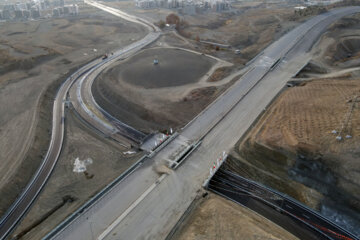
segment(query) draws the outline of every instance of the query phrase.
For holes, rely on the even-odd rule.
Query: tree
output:
[[[174,24],[178,26],[180,24],[180,20],[179,16],[175,15],[177,14],[172,13],[170,14],[166,17],[166,23],[169,24]]]
[[[164,22],[166,21],[161,20],[158,22],[158,26],[162,29],[164,28],[166,23]]]

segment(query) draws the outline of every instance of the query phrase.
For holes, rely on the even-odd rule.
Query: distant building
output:
[[[55,17],[59,17],[60,15],[60,13],[59,8],[54,8],[53,11],[53,16]]]
[[[31,14],[29,10],[23,10],[23,17],[27,19],[29,19],[31,16]]]
[[[23,17],[23,11],[21,10],[15,10],[14,14],[15,12],[15,19],[22,19]]]
[[[64,14],[67,15],[78,15],[79,11],[79,9],[77,4],[72,4],[74,5],[65,5],[63,8]]]
[[[7,9],[4,9],[3,12],[3,19],[8,20],[14,17],[13,16],[13,15],[11,11]]]
[[[37,7],[33,6],[30,11],[31,13],[31,17],[34,19],[40,18],[41,14],[40,16],[40,11]]]
[[[3,13],[1,9],[0,12],[0,19],[3,19]]]
[[[190,15],[195,15],[196,13],[196,6],[192,4],[188,4],[184,5],[182,9],[183,9],[183,14]]]
[[[26,3],[18,3],[14,5],[15,11],[18,10],[28,10]]]
[[[231,7],[230,0],[135,0],[135,6],[141,8],[146,9],[159,7],[173,9],[177,9],[180,14],[194,15],[198,13],[202,13],[210,9],[217,12],[229,10]]]
[[[40,10],[45,10],[46,8],[45,2],[40,2]]]

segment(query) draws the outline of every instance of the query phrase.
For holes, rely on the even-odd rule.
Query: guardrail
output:
[[[150,158],[168,144],[179,135],[176,131],[174,134],[170,136],[167,140],[162,143],[159,147],[149,154],[143,156],[135,163],[118,177],[115,179],[99,192],[93,197],[85,203],[72,214],[68,217],[55,228],[44,237],[43,238],[44,240],[53,238],[58,234],[68,225],[76,220],[80,215],[82,213],[89,209],[104,197],[112,188],[121,183],[122,179],[123,180],[138,168],[145,160]]]
[[[98,198],[96,199],[100,199],[101,197],[100,195],[104,194],[105,190],[104,188],[104,191],[103,191],[96,195]],[[106,186],[106,190],[107,192],[110,187],[111,188],[112,185],[110,185],[114,183],[112,183],[108,186],[110,186],[109,188],[107,187]],[[315,24],[307,31],[305,32],[311,31],[309,30],[315,26],[317,25]],[[110,59],[108,59],[104,62],[106,62],[110,61]],[[39,169],[37,173],[38,173],[43,169]],[[301,39],[295,39],[298,41]],[[140,159],[143,160],[147,157],[142,158],[144,159]],[[290,51],[291,47],[290,49],[287,51]],[[124,176],[122,175],[118,177]],[[63,85],[60,86],[63,87]],[[36,178],[37,177],[33,178],[36,179]],[[321,22],[317,23],[318,24]],[[72,80],[74,81],[73,78]],[[97,200],[92,200],[95,201]],[[79,213],[78,211],[77,213]],[[231,111],[231,108],[230,109]]]
[[[2,217],[0,221],[0,226],[4,224],[9,217],[15,210],[19,205],[22,200],[24,200],[30,189],[33,185],[35,181],[39,178],[40,173],[44,170],[44,167],[48,160],[49,155],[52,150],[54,142],[54,135],[53,135],[56,124],[53,123],[57,119],[52,118],[52,133],[50,142],[48,150],[41,164],[19,197],[15,201]],[[58,95],[65,85],[66,84],[70,84],[67,87],[67,91],[75,81],[77,77],[75,77],[76,75],[80,76],[84,74],[92,67],[91,65],[95,63],[92,61],[87,64],[68,77],[60,86],[57,91],[55,100],[56,100]],[[12,231],[14,227],[23,216],[23,215],[28,209],[31,205],[45,184],[57,161],[55,160],[51,167],[49,172],[45,178],[45,181],[41,185],[36,191],[34,198],[31,199],[28,205],[24,210],[24,213],[12,224],[11,228],[6,231],[3,237],[5,237]],[[54,101],[53,106],[53,115],[56,111],[56,101]],[[61,105],[62,111],[62,115],[64,108],[64,101]],[[62,124],[62,133],[64,130],[64,125]],[[57,155],[58,157],[61,151],[61,147]],[[62,135],[61,142],[62,142],[63,137]],[[70,83],[67,81],[71,81]],[[66,96],[63,97],[66,98]]]
[[[312,209],[289,196],[276,190],[254,181],[250,179],[245,178],[230,171],[224,170],[222,171],[228,175],[232,175],[232,177],[240,180],[265,191],[278,197],[278,200],[284,201],[285,200],[294,205],[304,210],[304,212],[308,213],[332,227],[332,228],[337,229],[349,236],[354,240],[359,239],[353,234],[347,230],[340,226],[334,223],[329,219],[323,216],[317,212]],[[283,208],[283,204],[279,205],[269,201],[267,199],[257,195],[257,194],[239,186],[238,187],[242,191],[248,193],[249,197],[253,197],[258,199],[273,207],[274,209],[279,210],[279,209],[294,218],[310,227],[317,232],[318,232],[325,236],[329,239],[332,239],[332,237],[320,230],[315,226],[311,225],[311,223],[299,217],[294,214]],[[220,192],[210,188],[212,192],[213,191],[219,194],[236,201],[237,200],[233,199],[225,194],[220,193]],[[341,237],[341,239],[351,239],[346,237],[345,238]],[[337,235],[334,231],[333,235]],[[203,186],[208,188],[208,185]],[[329,232],[332,232],[331,228]]]
[[[77,219],[81,214],[87,210],[105,196],[109,191],[123,180],[130,174],[136,170],[148,157],[149,156],[145,155],[142,157],[135,163],[123,173],[109,184],[101,191],[99,192],[93,197],[89,200],[72,214],[68,217],[55,228],[45,236],[43,238],[44,240],[46,239],[50,239],[54,237],[58,234],[68,225]]]

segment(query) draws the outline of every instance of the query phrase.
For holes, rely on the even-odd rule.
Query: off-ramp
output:
[[[208,169],[222,150],[229,150],[266,108],[271,101],[285,85],[289,78],[299,70],[310,57],[306,52],[308,51],[328,25],[340,18],[360,11],[359,7],[337,9],[313,18],[288,33],[264,50],[249,66],[249,71],[228,90],[187,125],[174,140],[125,179],[117,184],[100,199],[86,209],[65,227],[47,236],[56,239],[90,239],[94,236],[98,239],[164,239],[195,197],[208,173]],[[181,167],[167,176],[163,175],[159,176],[154,170],[153,165],[174,161],[174,156],[178,156],[187,151],[187,146],[202,139],[202,145],[191,154]]]
[[[40,167],[32,179],[22,193],[0,220],[0,239],[5,239],[7,235],[11,232],[27,211],[36,198],[48,179],[56,163],[61,151],[63,143],[64,135],[65,109],[65,105],[70,87],[77,81],[81,79],[97,69],[101,68],[120,58],[125,54],[140,49],[158,38],[160,34],[155,26],[143,19],[131,16],[121,11],[117,10],[113,13],[129,21],[144,25],[150,30],[150,33],[144,38],[123,49],[117,51],[110,57],[104,61],[100,59],[95,60],[86,65],[70,76],[61,86],[55,98],[53,108],[52,131],[50,144],[46,155]],[[91,1],[85,1],[89,4],[96,6],[99,4]],[[106,8],[106,6],[102,5],[100,6]],[[113,9],[108,10],[113,12]]]

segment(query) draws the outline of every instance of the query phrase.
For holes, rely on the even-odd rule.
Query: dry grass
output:
[[[272,146],[278,146],[284,148],[295,147],[300,144],[312,146],[322,153],[328,153],[339,154],[344,153],[357,146],[360,140],[360,128],[358,127],[360,123],[360,110],[357,103],[348,124],[344,129],[342,137],[348,134],[354,137],[352,139],[339,142],[335,139],[335,135],[331,133],[334,130],[340,131],[344,122],[344,119],[350,107],[354,103],[348,102],[353,96],[360,95],[360,84],[359,79],[350,80],[328,79],[313,81],[308,83],[304,86],[298,86],[291,89],[282,94],[268,113],[267,119],[258,135],[258,140]]]
[[[210,193],[210,196],[197,207],[185,221],[186,224],[174,238],[178,240],[188,240],[217,239],[244,239],[248,240],[263,239],[287,239],[285,240],[298,239],[280,227],[263,217],[235,203]]]

